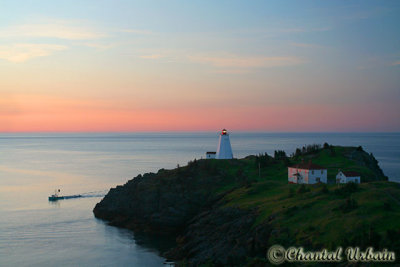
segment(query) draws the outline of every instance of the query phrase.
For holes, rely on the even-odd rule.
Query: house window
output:
[[[321,174],[323,174],[323,170],[321,170]]]
[[[311,172],[313,176],[314,172],[314,171],[312,170]]]

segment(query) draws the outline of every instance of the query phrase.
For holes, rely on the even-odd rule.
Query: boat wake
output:
[[[48,197],[48,200],[51,201],[56,201],[64,199],[82,198],[97,197],[103,197],[106,195],[107,191],[108,190],[96,191],[89,192],[78,194],[72,195],[68,195],[62,196],[64,195],[59,195],[60,191],[60,189],[54,191],[56,192],[52,195]]]
[[[78,194],[81,195],[81,197],[104,197],[107,193],[108,190],[103,190],[99,191],[96,191],[84,193]]]

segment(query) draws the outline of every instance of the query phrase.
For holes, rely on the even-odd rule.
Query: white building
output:
[[[336,183],[348,183],[350,182],[359,183],[361,182],[361,178],[359,173],[352,171],[339,171],[337,175],[336,176]]]
[[[288,167],[288,182],[291,183],[301,183],[308,184],[323,183],[327,183],[327,169],[321,166],[314,164],[310,161],[311,162],[305,163],[303,162],[294,166],[290,167]]]
[[[226,129],[223,129],[219,137],[219,141],[216,154],[216,159],[232,159],[233,157],[233,155],[229,137],[229,135]]]
[[[216,157],[216,152],[206,152],[206,159],[215,159]]]

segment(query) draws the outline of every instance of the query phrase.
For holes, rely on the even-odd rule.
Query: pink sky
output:
[[[177,131],[218,131],[222,128],[239,131],[287,131],[301,132],[400,131],[400,57],[399,6],[393,2],[372,2],[349,5],[341,1],[300,3],[234,1],[228,5],[212,2],[165,3],[161,2],[111,1],[95,5],[89,2],[64,1],[59,3],[44,0],[39,5],[29,1],[22,5],[17,1],[5,1],[5,11],[0,25],[0,132]]]
[[[296,132],[319,131],[370,131],[374,129],[389,131],[397,129],[386,128],[386,124],[399,125],[395,107],[393,107],[393,116],[380,120],[384,114],[379,110],[388,110],[387,106],[360,106],[314,105],[283,105],[257,106],[253,107],[249,106],[236,107],[226,106],[221,108],[215,107],[172,107],[155,108],[149,107],[134,108],[134,103],[119,107],[114,102],[69,99],[43,96],[25,95],[14,96],[14,101],[9,102],[3,99],[0,103],[2,107],[0,117],[0,132],[92,132],[115,131],[214,131],[224,127],[231,130],[250,131],[292,131]],[[380,125],[377,121],[381,121]]]

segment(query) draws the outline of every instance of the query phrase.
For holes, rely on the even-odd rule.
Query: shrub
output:
[[[343,196],[348,196],[357,191],[358,191],[358,185],[357,183],[349,182],[351,183],[347,183],[342,187],[335,190],[335,194]]]
[[[196,157],[193,161],[189,161],[188,164],[189,167],[194,167],[195,169],[198,165],[198,160],[197,162]]]
[[[277,160],[283,159],[287,158],[286,152],[282,150],[275,150],[274,153],[274,159]]]
[[[394,250],[400,250],[400,230],[398,229],[387,229],[385,235],[384,246],[389,247]]]
[[[339,206],[339,209],[344,213],[350,212],[358,207],[357,201],[351,198],[347,198],[345,202]]]
[[[302,194],[310,191],[310,189],[303,184],[300,184],[302,185],[298,188],[297,192],[298,194]]]
[[[295,191],[293,187],[289,188],[288,198],[289,197],[290,198],[294,196]]]
[[[298,211],[299,209],[299,207],[295,205],[296,206],[293,206],[287,209],[285,212],[286,215],[292,215]]]
[[[329,190],[326,184],[325,183],[322,187],[321,192],[325,194],[329,193]]]
[[[236,173],[236,177],[237,183],[241,186],[243,186],[247,188],[251,186],[251,181],[249,181],[249,179],[242,168],[239,168]]]
[[[313,144],[311,145],[303,146],[301,149],[299,148],[298,147],[292,155],[292,156],[297,157],[304,156],[302,155],[314,154],[322,149],[322,146],[319,144]],[[329,144],[325,143],[324,146],[324,148],[330,148]]]
[[[392,209],[392,207],[391,202],[387,201],[386,200],[383,204],[383,210],[387,211],[391,211]]]
[[[271,158],[267,153],[262,154],[260,153],[257,157],[256,155],[256,159],[255,161],[257,169],[260,165],[261,168],[268,166],[269,162],[270,164]]]
[[[365,248],[371,246],[375,247],[373,248],[375,249],[379,249],[380,247],[380,241],[382,240],[382,236],[372,227],[370,225],[362,224],[357,227],[357,232],[353,235],[349,235],[347,241],[344,245],[347,246],[354,246],[354,244],[357,244],[357,246]]]
[[[297,148],[294,155],[296,157],[300,157],[302,154],[301,150],[298,148]]]

